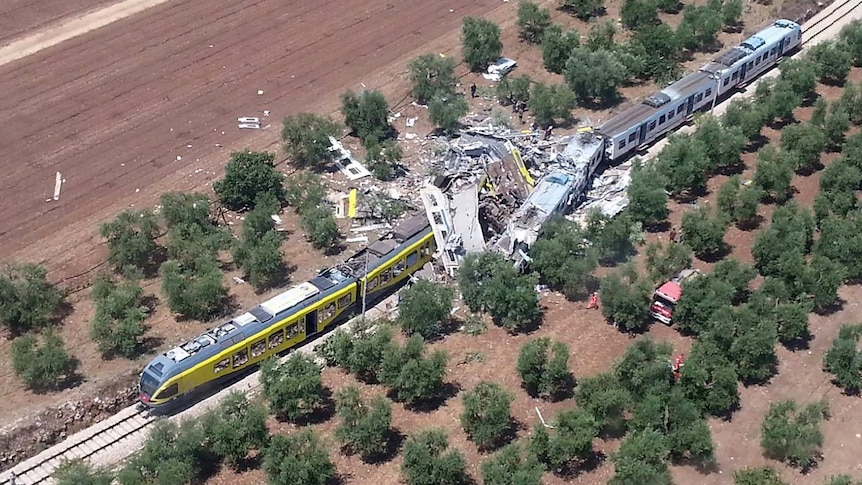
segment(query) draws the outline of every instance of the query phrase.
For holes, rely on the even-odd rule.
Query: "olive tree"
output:
[[[64,299],[63,293],[56,287],[46,280],[47,272],[46,268],[38,264],[28,263],[26,264],[11,264],[4,266],[0,272],[0,321],[13,335],[23,333],[33,329],[47,327],[55,323],[60,313]]]
[[[768,456],[806,470],[816,463],[823,440],[820,422],[828,416],[829,409],[825,401],[812,403],[802,408],[793,400],[772,403],[761,427],[761,444]]]
[[[79,362],[72,356],[68,352],[61,337],[53,331],[49,331],[39,338],[32,334],[16,338],[12,343],[12,367],[16,375],[32,390],[39,392],[43,392],[60,389],[74,378]]]
[[[574,385],[574,378],[568,367],[569,348],[562,342],[552,341],[545,336],[529,341],[521,347],[518,358],[516,368],[521,378],[524,388],[533,396],[541,395],[554,399],[562,398],[569,394]]]
[[[412,404],[433,399],[442,387],[447,359],[445,352],[437,350],[429,356],[425,355],[425,344],[420,335],[414,335],[402,346],[391,345],[383,356],[379,374],[380,381],[390,389],[397,400]]]
[[[307,485],[325,485],[335,476],[336,470],[323,443],[312,430],[306,429],[295,433],[274,435],[263,453],[263,467],[267,474],[269,485],[294,485],[300,483]]]
[[[336,430],[335,436],[350,453],[359,453],[364,460],[368,460],[383,454],[387,450],[391,421],[391,406],[385,398],[378,396],[366,404],[361,398],[358,387],[349,384],[336,392],[336,412],[341,419],[341,423]]]
[[[561,413],[554,418],[553,432],[549,432],[545,427],[537,424],[534,428],[534,432],[531,438],[530,449],[537,458],[552,470],[560,472],[579,462],[583,462],[590,458],[593,452],[593,440],[597,437],[600,430],[600,425],[590,413],[580,408],[574,408]]]
[[[283,122],[283,128],[281,136],[286,154],[291,158],[297,166],[315,169],[320,169],[332,160],[333,153],[330,149],[331,144],[329,138],[336,135],[340,127],[330,118],[310,113],[298,113],[285,118]]]
[[[526,452],[519,444],[511,444],[502,448],[491,457],[481,463],[481,472],[484,485],[541,485],[541,479],[543,471],[543,467],[533,453]]]
[[[535,2],[528,0],[521,0],[518,5],[517,24],[519,31],[519,37],[526,42],[533,44],[540,43],[545,30],[551,23],[550,11],[546,8],[540,8]]]
[[[514,396],[495,383],[482,381],[476,387],[463,395],[464,410],[460,417],[461,424],[468,437],[482,449],[490,449],[500,445],[511,425],[510,403],[514,400]]]
[[[419,280],[409,288],[402,290],[399,305],[399,314],[398,319],[404,332],[409,335],[418,334],[427,339],[437,334],[440,326],[449,318],[452,307],[452,299],[455,291],[450,287],[425,280]]]
[[[246,458],[251,450],[257,450],[262,451],[269,440],[269,433],[266,426],[267,413],[264,406],[256,402],[249,402],[245,394],[238,391],[231,391],[229,395],[214,409],[201,417],[201,422],[209,450],[231,467],[237,469]]]
[[[128,358],[135,358],[141,351],[141,338],[145,331],[142,324],[148,315],[148,310],[143,304],[143,289],[134,282],[126,282],[117,284],[111,280],[109,276],[103,274],[98,277],[91,293],[91,297],[95,304],[95,312],[90,330],[90,336],[96,342],[103,357],[110,358],[117,356],[122,356]]]
[[[437,429],[431,429],[418,432],[407,438],[403,448],[403,460],[401,469],[405,482],[409,485],[462,485],[468,482],[465,469],[466,463],[464,456],[459,450],[449,448],[448,439],[444,431]]]
[[[426,103],[436,97],[443,97],[455,95],[455,85],[454,68],[455,64],[452,58],[439,56],[434,54],[424,54],[412,60],[408,65],[411,82],[411,95],[420,103]]]
[[[833,382],[844,389],[846,393],[857,394],[862,388],[862,352],[857,350],[858,342],[862,332],[862,325],[842,325],[837,338],[833,340],[832,346],[826,353],[823,360],[823,366],[825,370],[833,375]]]
[[[500,30],[498,25],[489,20],[466,16],[463,20],[461,36],[462,42],[462,56],[471,70],[476,71],[484,69],[499,58],[502,52],[502,44],[500,40]]]
[[[263,394],[268,400],[271,408],[278,418],[292,421],[307,417],[316,411],[322,401],[324,388],[321,377],[321,369],[311,356],[299,352],[291,354],[285,361],[280,363],[273,357],[261,363],[261,381],[263,385]]]
[[[151,264],[157,246],[154,240],[158,229],[158,220],[151,210],[138,211],[132,210],[127,210],[120,213],[112,220],[101,225],[99,229],[101,237],[106,239],[109,253],[108,260],[115,269],[121,271],[127,270],[129,267],[143,270]]]
[[[579,47],[580,43],[580,34],[577,30],[573,30],[563,33],[561,25],[554,24],[545,29],[542,39],[542,53],[544,66],[548,71],[559,74],[563,73],[568,59],[573,49]]]
[[[253,207],[257,198],[262,194],[269,193],[280,201],[284,201],[284,177],[275,167],[274,163],[275,155],[269,152],[253,152],[245,149],[244,151],[231,153],[226,169],[225,177],[215,182],[213,188],[222,204],[229,209],[236,210]]]

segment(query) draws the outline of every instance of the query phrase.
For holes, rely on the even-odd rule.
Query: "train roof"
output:
[[[706,72],[715,73],[721,70],[732,67],[744,59],[762,49],[770,48],[791,32],[800,29],[799,24],[789,20],[781,19],[748,38],[740,44],[723,53],[704,66],[701,70]]]
[[[628,108],[613,117],[598,128],[599,132],[611,137],[618,136],[662,110],[662,107],[669,103],[696,93],[711,76],[702,72],[695,72],[686,75],[669,86],[649,96],[639,103]]]
[[[364,263],[358,275],[355,271],[344,271],[344,265],[326,269],[310,280],[294,286],[220,325],[208,330],[202,334],[157,356],[145,369],[161,381],[202,362],[230,347],[257,334],[288,316],[303,310],[324,298],[356,282],[357,278],[364,275]],[[375,257],[372,261],[369,257],[368,271],[389,261],[389,254],[405,244],[411,244],[431,230],[424,215],[404,220],[388,234],[374,242],[358,254],[363,254],[367,251]],[[355,261],[357,254],[346,262]]]

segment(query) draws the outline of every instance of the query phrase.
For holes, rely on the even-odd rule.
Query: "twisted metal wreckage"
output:
[[[420,191],[420,196],[433,229],[438,247],[442,249],[442,261],[448,272],[452,275],[467,254],[489,250],[501,252],[520,266],[529,261],[528,249],[537,239],[542,224],[555,214],[567,214],[571,220],[582,221],[588,210],[595,208],[609,216],[618,214],[628,203],[625,190],[629,180],[627,164],[608,171],[596,181],[592,177],[603,160],[605,142],[603,137],[589,128],[582,128],[573,135],[540,140],[537,131],[515,132],[484,124],[464,130],[459,137],[448,144],[448,151],[439,164],[442,174]]]

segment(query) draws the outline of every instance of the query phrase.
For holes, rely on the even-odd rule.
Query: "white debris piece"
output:
[[[417,119],[416,117],[410,117],[405,119],[405,125],[408,127],[412,127],[414,126]]]
[[[356,160],[348,150],[337,140],[331,136],[329,138],[331,145],[329,150],[340,154],[339,158],[335,160],[339,170],[347,176],[349,180],[354,181],[372,175],[360,162]]]
[[[260,129],[260,125],[255,123],[241,123],[237,125],[239,129]]]
[[[264,110],[263,113],[264,117],[266,117],[270,116],[270,111],[268,110]]]
[[[417,134],[413,133],[406,133],[405,135],[405,139],[409,140],[413,140],[417,138],[418,136]]]
[[[244,284],[245,282],[242,278],[238,277],[233,277],[233,280],[238,284]]]
[[[390,229],[391,225],[384,223],[380,223],[378,224],[373,224],[359,227],[351,228],[350,231],[354,233],[365,232],[377,230]]]
[[[354,237],[348,238],[347,237],[346,242],[351,243],[367,243],[369,238],[365,235],[361,235]]]
[[[58,200],[60,195],[61,188],[63,181],[60,171],[56,172],[54,191],[53,196],[53,200]]]
[[[271,215],[272,220],[277,224],[280,225],[283,223],[282,219],[277,215]]]
[[[264,94],[264,90],[260,89],[257,92],[258,95],[262,95]]]
[[[482,74],[485,79],[494,82],[499,82],[503,77],[513,70],[517,67],[517,62],[508,58],[501,58],[487,68],[487,72]]]
[[[236,119],[238,123],[246,123],[259,124],[261,120],[257,117],[240,117]]]

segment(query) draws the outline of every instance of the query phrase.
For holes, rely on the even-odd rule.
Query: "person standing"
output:
[[[474,82],[472,85],[471,83],[470,89],[471,97],[474,98],[476,97],[476,93],[477,87]]]

